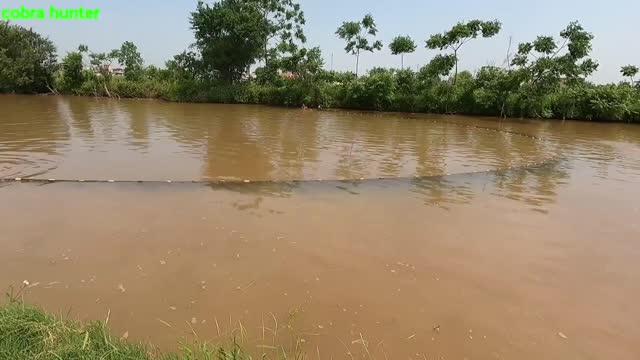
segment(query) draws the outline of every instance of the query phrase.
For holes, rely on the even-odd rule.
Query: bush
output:
[[[540,94],[533,86],[525,84],[504,69],[489,67],[480,70],[476,75],[466,72],[461,72],[456,83],[438,78],[426,78],[410,70],[400,71],[374,68],[368,75],[355,79],[348,73],[333,73],[325,72],[310,80],[280,78],[272,83],[254,80],[248,80],[232,84],[186,78],[166,80],[148,76],[134,82],[120,77],[109,79],[106,92],[104,79],[95,75],[86,76],[78,90],[72,93],[84,95],[157,98],[181,102],[200,102],[260,104],[295,107],[305,105],[309,107],[329,107],[384,111],[478,114],[484,115],[615,121],[640,121],[640,91],[626,84],[614,85],[594,85],[584,82],[561,86],[555,90]]]
[[[619,121],[632,119],[632,110],[634,107],[633,101],[637,103],[638,99],[636,90],[629,86],[607,85],[592,87],[587,93],[588,99],[588,110],[584,115],[589,120],[614,120]]]

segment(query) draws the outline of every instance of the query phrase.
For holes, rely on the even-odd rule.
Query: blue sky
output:
[[[640,0],[609,0],[605,1],[583,0],[539,0],[535,1],[503,0],[455,0],[441,1],[419,0],[299,0],[307,18],[306,32],[310,46],[320,46],[326,60],[326,68],[331,67],[331,53],[335,70],[352,70],[356,62],[353,57],[344,53],[344,43],[333,34],[342,21],[359,19],[368,12],[374,16],[380,31],[378,37],[386,45],[397,34],[408,34],[419,44],[419,50],[405,58],[405,65],[415,68],[429,61],[438,51],[424,49],[424,42],[428,35],[442,31],[459,21],[474,19],[499,19],[503,24],[503,31],[493,39],[479,39],[466,45],[460,55],[462,69],[475,70],[486,64],[502,65],[511,35],[514,44],[532,39],[541,34],[556,36],[571,20],[578,20],[595,35],[593,56],[600,64],[600,70],[591,78],[597,82],[620,81],[619,67],[630,63],[640,65]],[[102,8],[100,21],[19,21],[23,26],[30,26],[51,38],[57,45],[61,54],[75,48],[81,43],[86,44],[94,51],[106,51],[117,47],[125,40],[136,42],[148,64],[161,65],[173,55],[185,49],[194,39],[188,23],[188,15],[195,7],[197,0],[0,0],[0,8],[18,7],[22,5],[29,7],[73,7]],[[361,70],[376,66],[400,66],[400,57],[392,56],[386,46],[381,52],[361,55]]]

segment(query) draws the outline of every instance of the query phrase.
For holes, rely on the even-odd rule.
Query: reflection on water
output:
[[[504,196],[509,199],[519,201],[528,205],[533,209],[545,213],[544,205],[554,202],[557,194],[557,187],[566,183],[569,176],[568,170],[564,169],[563,161],[559,160],[550,162],[542,166],[520,169],[516,171],[499,172],[493,175],[494,177],[495,189],[493,193],[498,196]]]
[[[585,175],[608,181],[633,182],[640,174],[640,131],[637,127],[620,124],[609,124],[514,121],[495,121],[488,119],[446,116],[381,114],[356,112],[308,111],[252,106],[165,103],[156,101],[119,101],[104,99],[65,97],[31,97],[5,96],[0,98],[3,116],[0,120],[0,177],[118,180],[315,180],[406,177],[434,177],[410,180],[412,191],[423,196],[425,204],[438,206],[469,201],[474,195],[469,182],[485,180],[495,185],[494,194],[526,204],[537,211],[545,212],[544,205],[554,202],[558,187],[571,181],[570,177]],[[286,197],[297,186],[293,183],[259,185],[251,190]],[[447,174],[468,173],[496,169],[504,170],[480,176],[440,177]],[[336,187],[350,194],[358,194],[357,184]],[[539,168],[525,167],[549,159],[553,161]],[[244,191],[245,187],[228,185],[233,191]]]
[[[490,131],[486,129],[452,124],[444,117],[425,117],[409,120],[400,115],[325,111],[307,111],[264,107],[202,104],[180,104],[151,101],[121,101],[98,99],[53,97],[0,97],[0,103],[6,116],[0,121],[2,151],[0,178],[42,176],[59,179],[134,180],[299,180],[429,176],[480,171],[524,165],[554,156],[532,138],[513,133]]]
[[[436,206],[447,209],[450,204],[468,203],[473,197],[473,192],[470,185],[463,178],[468,177],[463,175],[452,178],[418,179],[411,181],[412,186],[410,190],[420,195],[426,205]]]
[[[290,196],[293,191],[299,188],[300,183],[290,182],[259,182],[250,184],[239,183],[208,183],[205,185],[213,190],[224,190],[234,192],[241,194],[247,194],[259,196],[264,196],[285,198]]]
[[[475,195],[469,183],[483,181],[493,184],[493,194],[524,203],[530,208],[545,213],[545,205],[555,201],[557,187],[570,182],[572,176],[592,176],[603,181],[633,182],[640,174],[640,131],[637,127],[620,124],[609,124],[514,121],[495,121],[488,119],[446,116],[381,114],[360,112],[308,111],[264,107],[199,104],[178,104],[153,101],[120,101],[89,98],[0,96],[3,117],[0,121],[0,177],[118,180],[316,180],[407,177],[428,177],[410,180],[411,191],[422,196],[425,204],[446,207],[450,204],[469,202]],[[293,183],[274,184],[264,183],[251,189],[268,195],[287,196],[298,186]],[[359,194],[357,183],[348,182],[336,187],[352,195]],[[496,169],[505,170],[482,175],[440,177],[447,174],[468,173]],[[211,185],[243,192],[246,186]],[[528,165],[554,159],[546,165],[527,169]]]

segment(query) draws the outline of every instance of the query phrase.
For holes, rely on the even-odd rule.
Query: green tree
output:
[[[448,77],[455,65],[455,56],[450,54],[444,55],[438,54],[426,65],[421,68],[418,74],[418,90],[422,95],[422,101],[427,103],[426,111],[448,112],[452,98],[453,85],[448,82],[443,82],[441,77]]]
[[[359,64],[359,56],[362,51],[366,51],[373,52],[382,49],[383,45],[381,41],[373,41],[370,45],[368,36],[375,36],[378,31],[373,18],[369,13],[359,22],[345,22],[337,29],[336,34],[347,42],[345,49],[346,52],[356,56],[356,77],[358,76]]]
[[[266,20],[260,2],[243,0],[222,0],[210,6],[199,0],[196,11],[191,13],[191,24],[195,33],[196,45],[201,54],[204,73],[213,73],[223,82],[232,83],[241,79],[247,72],[249,68],[264,51],[265,41],[268,37],[272,29]]]
[[[490,21],[473,20],[466,23],[459,23],[455,25],[449,30],[443,33],[433,35],[426,41],[426,47],[430,49],[438,49],[443,50],[447,48],[453,51],[453,55],[455,62],[454,84],[456,83],[458,71],[458,52],[463,45],[479,36],[486,38],[492,37],[499,33],[501,29],[501,24],[498,20]]]
[[[495,114],[499,111],[500,117],[505,117],[510,114],[507,104],[509,97],[517,91],[521,80],[516,72],[494,66],[485,66],[480,69],[476,75],[475,84],[475,89],[473,92],[473,99],[480,113]]]
[[[111,75],[110,67],[113,59],[110,54],[104,53],[90,53],[89,56],[91,65],[94,72],[98,74],[107,81],[110,80],[112,73]]]
[[[306,22],[303,11],[301,9],[300,5],[292,0],[247,0],[250,1],[257,1],[265,23],[267,27],[265,34],[263,54],[262,53],[264,64],[268,67],[271,60],[277,58],[278,52],[287,53],[295,53],[298,48],[296,41],[306,43],[306,38],[303,28]],[[269,48],[269,44],[274,40],[278,40],[276,46]]]
[[[324,64],[321,51],[319,47],[313,47],[315,48],[308,49],[304,48],[300,49],[290,56],[282,59],[281,64],[282,69],[289,71],[296,75],[296,77],[304,81],[311,81],[314,77],[320,73]]]
[[[125,67],[124,75],[127,80],[138,80],[142,74],[144,61],[136,45],[133,42],[125,41],[119,49],[112,50],[110,57],[117,60],[119,63]]]
[[[438,54],[426,65],[420,70],[420,74],[419,78],[423,81],[427,80],[438,79],[443,76],[448,76],[451,72],[455,65],[455,59],[454,55],[444,55]]]
[[[342,90],[342,98],[341,105],[351,108],[377,110],[382,111],[390,109],[394,96],[396,90],[395,86],[396,84],[393,70],[378,68],[374,68],[366,75],[345,84]]]
[[[102,90],[104,90],[103,94],[109,97],[112,97],[109,87],[111,82],[112,75],[110,67],[112,63],[113,59],[110,53],[90,53],[89,56],[91,67],[93,71],[97,76],[93,75],[92,76],[95,81],[95,85],[99,86],[103,89],[93,89],[94,93],[102,93]]]
[[[50,40],[31,30],[17,25],[13,25],[6,21],[0,21],[0,92],[39,93],[51,91],[50,85],[53,81],[53,76],[57,68],[56,55],[56,48]]]
[[[77,51],[78,52],[70,52],[63,58],[62,65],[62,86],[64,90],[71,91],[77,91],[81,86],[84,81],[83,56],[81,52]]]
[[[414,41],[408,36],[398,36],[393,39],[389,46],[393,55],[401,54],[401,69],[404,69],[404,53],[413,53],[416,49],[416,45]]]
[[[636,83],[634,77],[638,74],[639,70],[640,69],[636,66],[632,65],[626,65],[628,66],[623,66],[621,69],[621,74],[626,77],[630,78],[630,83],[633,87]]]
[[[203,75],[203,62],[199,54],[193,51],[185,51],[174,56],[172,60],[167,61],[165,65],[167,69],[174,79],[201,79],[209,76]]]
[[[593,35],[588,32],[577,22],[571,22],[565,29],[560,32],[561,44],[557,44],[554,38],[550,36],[538,36],[534,41],[519,44],[517,53],[513,58],[512,63],[522,80],[522,84],[519,90],[522,99],[520,103],[522,115],[539,117],[550,110],[545,107],[544,98],[556,92],[563,86],[573,86],[582,82],[598,68],[598,63],[589,58],[592,46]]]

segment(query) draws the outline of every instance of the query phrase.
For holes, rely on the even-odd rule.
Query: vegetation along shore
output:
[[[594,36],[578,22],[571,22],[555,36],[541,36],[510,47],[501,66],[484,66],[474,72],[459,70],[458,63],[468,42],[495,36],[503,28],[499,21],[472,20],[458,23],[441,33],[425,36],[424,46],[408,36],[400,35],[387,45],[392,54],[399,55],[400,69],[375,68],[362,76],[359,67],[360,54],[383,51],[385,44],[375,39],[379,31],[372,15],[338,25],[335,35],[345,41],[345,51],[354,57],[354,72],[326,71],[320,48],[305,47],[307,40],[304,32],[305,18],[300,5],[290,0],[222,0],[211,5],[201,2],[191,14],[190,21],[196,41],[188,50],[174,56],[164,67],[146,66],[136,45],[128,41],[110,52],[93,52],[85,44],[59,58],[53,41],[31,30],[6,21],[0,22],[0,93],[41,94],[45,93],[111,97],[156,98],[172,101],[259,104],[411,112],[450,113],[497,116],[640,122],[640,85],[637,80],[638,67],[633,65],[622,66],[619,84],[594,84],[587,79],[599,66],[590,56]],[[418,71],[404,68],[404,55],[414,52],[418,45],[441,52]],[[120,64],[121,68],[114,71],[113,64]]]
[[[10,287],[5,300],[0,303],[0,359],[22,360],[33,359],[54,360],[65,359],[141,360],[192,360],[199,359],[236,360],[249,359],[253,357],[245,351],[243,345],[237,341],[234,330],[228,335],[228,339],[215,343],[207,341],[197,341],[180,342],[177,351],[169,352],[159,350],[151,345],[128,340],[128,333],[115,337],[109,329],[109,312],[104,321],[81,322],[72,320],[67,316],[57,315],[48,312],[40,307],[24,303],[23,292],[28,286],[26,284],[18,289]],[[272,358],[289,359],[303,359],[304,354],[300,345],[296,344],[289,354],[284,346],[264,346],[268,351],[277,355]],[[237,339],[244,338],[244,331]],[[268,358],[264,352],[262,358]]]
[[[207,343],[182,346],[179,351],[170,353],[161,352],[147,345],[128,341],[121,337],[111,335],[105,322],[80,323],[68,320],[60,316],[50,314],[38,307],[27,305],[20,301],[14,300],[0,307],[0,358],[16,360],[27,359],[44,359],[48,360],[67,359],[144,360],[178,360],[203,359],[236,360],[249,358],[238,345],[230,341],[229,345],[219,346]]]

